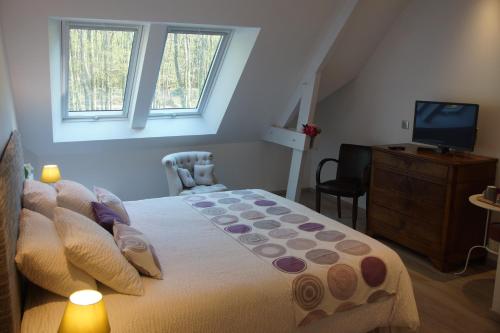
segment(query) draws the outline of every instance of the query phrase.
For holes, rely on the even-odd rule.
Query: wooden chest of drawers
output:
[[[405,151],[390,150],[387,146],[378,146],[373,148],[372,172],[369,197],[367,233],[374,236],[382,236],[427,256],[436,267],[442,271],[448,271],[456,268],[464,262],[469,248],[482,243],[485,224],[486,212],[468,202],[468,196],[483,191],[487,185],[495,184],[496,159],[470,154],[440,154],[433,152],[419,152],[416,145],[405,145]],[[485,255],[478,250],[478,256]]]

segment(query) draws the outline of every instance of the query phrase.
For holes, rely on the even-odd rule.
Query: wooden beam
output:
[[[302,89],[296,89],[293,96],[291,98],[286,109],[286,112],[282,112],[279,116],[275,123],[278,127],[283,127],[287,126],[295,114],[299,110],[301,97],[302,97]]]
[[[303,90],[300,105],[297,126],[297,131],[302,131],[302,125],[312,122],[315,113],[317,100],[317,93],[319,88],[320,76],[319,74],[315,74],[310,83],[303,85]],[[302,165],[307,156],[307,151],[309,147],[309,137],[307,143],[303,150],[299,150],[295,149],[293,150],[286,195],[288,199],[296,201],[300,200],[300,193],[302,186]]]
[[[285,127],[298,112],[298,120],[296,126],[297,132],[302,131],[302,125],[313,122],[316,109],[318,91],[320,82],[320,75],[323,68],[328,61],[336,40],[349,18],[352,14],[359,0],[347,0],[332,20],[330,25],[327,29],[323,38],[317,47],[310,61],[305,67],[301,82],[294,92],[287,108],[278,118],[276,122],[280,127]],[[279,130],[271,128],[264,136],[264,140],[287,146],[293,148],[293,150],[286,195],[289,200],[299,201],[301,186],[302,166],[303,162],[307,157],[307,150],[309,143],[309,139],[297,145],[289,131],[283,129]]]
[[[301,99],[298,118],[297,126],[297,130],[302,130],[302,125],[313,122],[316,110],[318,92],[319,88],[320,80],[320,74],[318,73],[305,85],[303,85],[302,99]]]
[[[307,136],[301,132],[291,130],[277,127],[270,127],[264,135],[263,140],[274,143],[282,145],[290,148],[298,150],[303,151],[308,143]]]
[[[329,60],[335,42],[340,33],[350,17],[359,1],[360,0],[347,0],[343,7],[340,9],[332,19],[330,25],[326,30],[324,37],[318,45],[309,62],[304,69],[300,83],[296,88],[291,96],[286,109],[276,118],[275,125],[283,128],[295,114],[297,112],[296,107],[302,98],[303,94],[304,86],[311,84],[311,80],[314,79],[316,74],[320,73],[323,68]]]
[[[301,167],[304,157],[304,151],[294,149],[292,153],[292,157],[290,169],[289,174],[289,178],[287,187],[286,198],[290,200],[297,201],[300,199],[300,192],[301,188],[300,183],[302,178],[301,175],[303,171]]]

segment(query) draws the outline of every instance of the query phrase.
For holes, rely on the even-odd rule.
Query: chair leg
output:
[[[358,212],[358,198],[356,195],[354,198],[353,196],[352,214],[352,223],[353,229],[356,229],[357,216]]]
[[[316,189],[316,210],[319,214],[320,213],[321,207],[321,194],[320,190]]]
[[[337,205],[338,217],[340,220],[341,216],[341,196],[337,196]]]

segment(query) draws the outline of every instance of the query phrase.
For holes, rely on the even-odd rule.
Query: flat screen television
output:
[[[437,146],[442,152],[446,152],[451,148],[462,151],[473,151],[476,138],[478,113],[479,105],[475,104],[456,103],[427,101],[415,101],[415,106],[412,141]]]

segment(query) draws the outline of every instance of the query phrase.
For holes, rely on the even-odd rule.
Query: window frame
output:
[[[156,77],[154,90],[150,105],[148,118],[152,119],[163,118],[192,117],[201,116],[209,100],[218,76],[233,33],[232,29],[181,26],[169,25],[167,31],[163,44],[161,62],[158,68],[158,73]],[[219,35],[222,37],[211,63],[198,103],[197,108],[175,108],[153,109],[152,106],[156,93],[157,84],[161,67],[165,53],[165,48],[170,33],[177,33],[211,35]]]
[[[143,25],[139,24],[117,23],[109,23],[86,21],[63,20],[61,23],[61,115],[62,121],[81,120],[91,120],[96,121],[100,119],[127,119],[129,114],[137,70],[140,46],[142,39]],[[72,28],[94,30],[130,31],[135,33],[131,51],[128,70],[123,99],[123,108],[121,111],[115,110],[74,111],[69,111],[69,48],[69,33]],[[69,115],[73,113],[76,115]]]

